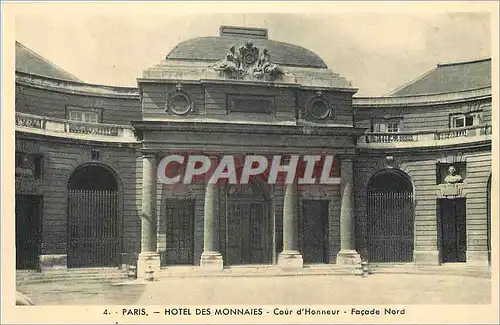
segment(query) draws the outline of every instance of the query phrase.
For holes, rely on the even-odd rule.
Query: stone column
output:
[[[219,251],[219,230],[218,199],[218,184],[208,184],[208,178],[206,178],[206,185],[204,207],[204,247],[200,262],[200,267],[208,269],[219,270],[223,270],[223,258]]]
[[[342,197],[341,204],[340,231],[341,231],[341,248],[337,256],[337,264],[359,264],[361,261],[360,255],[356,252],[355,247],[354,218],[354,211],[353,204],[354,206],[353,185],[353,162],[352,157],[343,157],[341,164],[341,179],[342,177],[341,190]]]
[[[144,278],[147,270],[151,267],[156,275],[160,268],[160,259],[159,255],[156,251],[156,220],[155,215],[156,197],[157,159],[155,154],[148,153],[143,155],[143,173],[142,196],[141,221],[141,251],[138,258],[137,267],[137,278]]]
[[[283,268],[302,268],[303,264],[303,260],[298,248],[298,227],[297,204],[297,184],[285,184],[284,195],[283,220],[283,251],[279,256],[278,264]]]

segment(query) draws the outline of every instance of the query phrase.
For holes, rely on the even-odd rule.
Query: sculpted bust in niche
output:
[[[459,183],[462,181],[462,177],[458,174],[457,173],[456,167],[452,165],[448,169],[448,174],[445,178],[444,181],[448,184],[452,184]]]

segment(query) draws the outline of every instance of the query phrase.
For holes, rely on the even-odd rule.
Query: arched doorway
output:
[[[228,185],[226,188],[226,255],[225,259],[228,265],[257,264],[270,264],[272,260],[272,224],[270,216],[270,209],[269,205],[270,201],[268,191],[264,184],[256,181],[249,184],[235,185]]]
[[[487,186],[487,241],[488,257],[488,261],[491,265],[491,175],[490,177]]]
[[[414,218],[413,195],[413,186],[408,176],[399,170],[384,170],[374,175],[371,179],[368,186],[367,201],[368,233],[368,257],[371,262],[409,262],[413,261],[414,238]]]
[[[67,251],[68,267],[95,267],[118,266],[119,258],[120,234],[118,194],[118,182],[113,172],[107,168],[99,165],[85,165],[77,168],[70,177],[68,184],[68,247]]]

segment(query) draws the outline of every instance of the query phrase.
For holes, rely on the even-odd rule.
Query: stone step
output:
[[[414,273],[423,274],[434,274],[459,275],[481,277],[491,277],[491,269],[487,267],[466,267],[468,266],[458,267],[434,266],[420,266],[392,267],[375,267],[369,266],[370,271],[375,274],[416,274]]]
[[[73,269],[51,270],[42,272],[28,271],[21,270],[16,272],[16,283],[28,283],[57,281],[72,280],[85,281],[122,279],[127,278],[127,271],[115,268],[86,268],[84,269]]]
[[[97,274],[108,273],[114,273],[118,272],[125,271],[116,267],[103,267],[101,268],[59,268],[47,269],[41,272],[34,270],[16,270],[16,273],[21,274],[46,274],[67,273],[93,273]]]
[[[352,275],[357,273],[357,270],[355,266],[333,266],[328,266],[311,268],[313,267],[306,267],[299,269],[283,270],[282,268],[274,266],[254,267],[231,267],[220,270],[207,270],[196,266],[194,267],[168,267],[162,269],[154,276],[158,278],[171,277],[217,277],[232,276],[236,277],[269,276],[286,276],[309,275]]]

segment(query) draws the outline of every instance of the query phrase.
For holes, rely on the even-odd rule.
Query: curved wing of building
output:
[[[164,266],[186,265],[217,270],[235,265],[269,264],[284,268],[301,268],[305,264],[355,264],[364,259],[374,263],[398,262],[436,265],[455,262],[487,266],[490,258],[491,120],[491,59],[441,65],[384,97],[357,98],[351,83],[330,69],[318,55],[302,47],[269,39],[266,29],[222,26],[219,36],[191,39],[178,44],[161,62],[146,69],[134,88],[87,84],[21,45],[16,45],[16,244],[18,269],[76,268],[137,266],[138,277],[148,277],[152,272],[169,272]],[[316,182],[270,182],[272,171],[267,170],[245,183],[211,183],[205,176],[187,180],[186,170],[200,168],[192,156],[202,156],[218,164],[229,155],[240,180],[248,156],[258,156],[270,168],[276,156],[279,169],[300,159],[306,169],[294,168],[305,180],[308,172]],[[160,180],[179,176],[180,181],[166,184]],[[178,162],[163,163],[174,154]],[[310,158],[316,168],[306,168]]]

